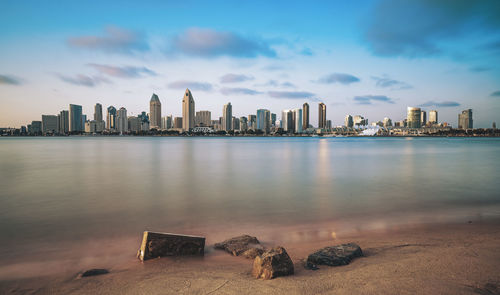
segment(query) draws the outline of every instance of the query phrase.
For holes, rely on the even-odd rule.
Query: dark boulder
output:
[[[143,235],[143,240],[140,248],[137,254],[138,258],[142,261],[153,258],[172,256],[195,255],[204,255],[205,238],[204,237],[163,233],[145,231]]]
[[[219,243],[214,244],[214,248],[217,249],[224,250],[230,253],[234,256],[242,256],[248,258],[254,258],[259,255],[261,255],[265,250],[256,237],[251,236],[247,235],[241,235],[243,236],[234,237]]]
[[[109,272],[109,271],[105,269],[91,269],[84,272],[79,276],[82,277],[87,277],[101,275],[110,273]]]
[[[283,247],[278,246],[269,250],[264,252],[261,256],[257,256],[254,261],[252,272],[252,275],[256,278],[264,279],[266,280],[276,278],[276,277],[292,275],[294,272],[294,266],[292,261],[286,251]]]
[[[317,269],[317,265],[340,266],[349,264],[354,258],[363,256],[362,250],[357,244],[353,243],[347,243],[349,244],[344,244],[333,246],[323,248],[309,255],[306,262],[305,267],[309,269]]]

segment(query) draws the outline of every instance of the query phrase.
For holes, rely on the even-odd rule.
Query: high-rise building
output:
[[[233,117],[232,118],[232,130],[240,130],[240,122],[239,118]]]
[[[427,115],[426,111],[422,110],[421,111],[421,127],[424,127],[427,123]]]
[[[303,116],[302,111],[304,111],[300,108],[299,108],[292,110],[293,116],[294,129],[294,133],[301,133],[303,130],[303,125],[302,127],[303,121]]]
[[[302,125],[303,129],[305,129],[309,128],[309,105],[308,103],[304,103],[303,106],[303,121]]]
[[[95,107],[94,108],[94,119],[96,122],[100,122],[103,121],[102,105],[100,103],[96,103]]]
[[[83,126],[82,121],[83,123],[82,112],[82,106],[78,105],[70,104],[69,107],[69,131],[72,132],[79,132],[83,131]]]
[[[416,107],[408,107],[407,110],[407,127],[410,128],[420,128],[421,126],[421,109]]]
[[[55,115],[42,115],[42,132],[43,134],[52,133],[57,133],[59,128],[58,127],[58,117]]]
[[[391,127],[392,125],[392,120],[390,118],[386,117],[383,120],[383,127]]]
[[[257,123],[256,129],[264,131],[265,133],[269,133],[270,129],[270,111],[266,109],[259,109],[257,110],[256,121],[256,125]]]
[[[195,103],[192,95],[190,90],[186,88],[185,94],[182,101],[182,129],[185,131],[189,131],[193,128],[195,127]]]
[[[81,131],[84,131],[85,124],[87,121],[87,115],[83,114],[82,113],[81,119],[82,117],[82,126],[83,130]]]
[[[331,129],[332,128],[332,124],[331,120],[327,120],[326,123],[325,129]]]
[[[284,131],[288,133],[294,133],[295,124],[294,123],[294,115],[292,110],[283,110],[282,113],[282,124],[281,124]]]
[[[458,128],[461,129],[471,129],[473,128],[472,109],[466,109],[468,110],[463,110],[458,116]]]
[[[127,133],[128,131],[128,123],[127,110],[123,107],[122,107],[118,110],[116,120],[116,128],[119,133]]]
[[[107,114],[106,129],[112,131],[116,130],[117,126],[116,125],[116,120],[117,112],[115,107],[113,106],[109,106],[107,109]]]
[[[42,122],[40,121],[32,121],[30,128],[29,133],[33,135],[40,135],[42,132]]]
[[[354,125],[353,121],[353,117],[350,115],[346,115],[345,120],[345,127],[352,128]]]
[[[206,126],[204,127],[210,126],[212,125],[211,120],[211,112],[209,111],[197,111],[195,117],[195,126]]]
[[[248,122],[247,117],[240,117],[240,131],[244,131],[248,130]]]
[[[181,117],[175,117],[174,120],[174,128],[178,129],[182,129],[183,127],[183,118]]]
[[[223,113],[222,120],[222,130],[227,131],[233,130],[232,119],[232,107],[230,101],[229,103],[224,105],[223,108],[222,115]]]
[[[429,120],[428,120],[430,124],[438,124],[438,114],[437,110],[433,110],[429,111]]]
[[[270,126],[276,126],[276,123],[275,125],[277,117],[275,113],[271,113],[270,118]]]
[[[128,124],[128,130],[133,133],[137,133],[141,131],[141,124],[142,118],[138,116],[130,116],[127,118]]]
[[[161,127],[161,103],[158,96],[157,95],[153,93],[151,98],[150,101],[150,114],[149,118],[150,126],[151,129],[160,129]]]
[[[361,115],[357,115],[353,117],[353,124],[356,126],[367,126],[368,124],[368,119],[366,119],[362,116]]]
[[[162,124],[161,128],[167,130],[173,128],[173,119],[171,114],[170,116],[168,116],[162,117]]]
[[[58,120],[59,132],[61,134],[65,134],[69,133],[69,111],[65,110],[62,110],[58,116]]]
[[[326,126],[326,105],[323,103],[319,103],[318,108],[318,128],[325,128]]]
[[[496,129],[496,122],[493,122],[492,125],[492,129]]]
[[[248,129],[256,130],[256,115],[248,115]]]

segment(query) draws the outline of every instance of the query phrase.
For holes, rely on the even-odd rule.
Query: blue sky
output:
[[[327,117],[336,125],[341,125],[346,114],[363,115],[373,122],[388,117],[398,121],[404,118],[407,106],[422,106],[424,110],[438,109],[440,120],[456,125],[457,115],[462,109],[473,108],[476,127],[490,127],[492,121],[500,121],[500,1],[435,0],[323,1],[43,1],[2,1],[0,16],[0,126],[19,126],[40,119],[41,114],[55,114],[72,103],[81,104],[90,118],[93,113],[93,105],[98,101],[105,106],[126,107],[131,115],[148,110],[148,102],[153,92],[158,94],[162,103],[162,114],[179,116],[181,112],[181,99],[186,86],[192,90],[197,110],[211,110],[213,119],[221,115],[223,103],[231,102],[235,116],[245,116],[265,107],[280,115],[283,109],[301,107],[305,101],[311,104],[311,119],[314,126],[317,121],[317,103],[323,101],[327,106]]]

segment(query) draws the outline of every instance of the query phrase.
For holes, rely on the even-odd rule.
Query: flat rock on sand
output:
[[[254,258],[260,255],[264,252],[264,249],[256,237],[251,236],[247,235],[243,235],[241,236],[235,237],[216,244],[214,246],[215,249],[225,250],[235,256],[242,256],[248,258]]]
[[[87,277],[100,275],[107,274],[110,272],[106,269],[90,269],[80,274],[79,277]]]
[[[278,246],[269,250],[264,252],[261,256],[257,256],[254,261],[252,272],[252,275],[257,278],[266,279],[271,279],[282,276],[286,276],[294,274],[294,266],[292,261],[286,251],[283,247]]]
[[[309,255],[306,262],[305,267],[308,269],[318,269],[316,265],[320,265],[337,266],[346,265],[350,263],[352,259],[363,256],[362,250],[357,244],[353,243],[347,243],[349,244],[344,244],[333,246],[323,248]]]

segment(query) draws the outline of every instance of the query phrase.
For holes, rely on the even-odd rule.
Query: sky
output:
[[[93,116],[93,106],[98,102],[104,106],[126,107],[130,116],[149,110],[149,101],[153,92],[158,95],[162,104],[162,115],[182,116],[181,100],[186,88],[191,89],[197,110],[210,110],[214,120],[222,115],[223,104],[231,101],[234,116],[246,116],[263,107],[280,116],[283,109],[301,108],[304,102],[309,102],[311,123],[317,125],[319,101],[327,105],[327,117],[335,126],[342,125],[347,114],[363,116],[373,122],[388,117],[395,121],[405,119],[407,106],[420,107],[424,110],[438,110],[440,120],[456,126],[458,113],[465,109],[473,109],[474,127],[490,127],[493,121],[500,123],[500,0],[437,0],[285,1],[75,1],[20,1],[0,0],[0,127],[18,127],[40,119],[42,114],[55,114],[68,109],[69,104],[80,104],[90,120]]]

